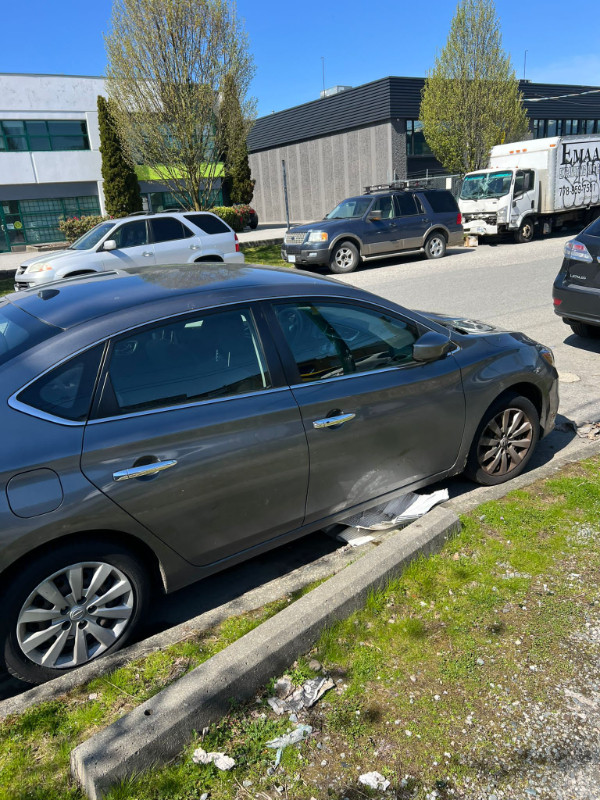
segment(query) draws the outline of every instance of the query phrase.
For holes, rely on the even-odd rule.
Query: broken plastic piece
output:
[[[371,530],[385,530],[414,521],[424,515],[436,505],[449,499],[448,489],[443,489],[429,494],[423,494],[409,493],[382,506],[379,506],[345,520],[344,523],[350,527]]]
[[[270,697],[267,701],[269,705],[276,714],[280,715],[284,713],[297,713],[304,708],[312,707],[329,689],[334,688],[335,685],[332,679],[328,677],[321,677],[308,680],[286,697]],[[276,687],[282,682],[277,682]]]
[[[266,742],[266,746],[277,750],[274,765],[276,768],[280,763],[283,750],[288,746],[299,742],[309,736],[312,731],[312,727],[310,725],[298,724],[296,728],[290,733]]]

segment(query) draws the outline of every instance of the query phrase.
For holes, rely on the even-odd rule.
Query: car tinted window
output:
[[[190,230],[183,225],[180,221],[172,217],[160,217],[149,220],[152,232],[152,238],[154,243],[183,239],[193,235]]]
[[[397,215],[394,212],[392,200],[392,196],[383,196],[376,199],[371,207],[370,211],[375,211],[377,210],[381,211],[381,219],[388,219]]]
[[[60,328],[47,324],[7,302],[0,306],[0,366],[31,347],[61,332]]]
[[[413,345],[419,335],[416,325],[390,316],[382,312],[352,305],[315,303],[280,303],[275,306],[277,317],[299,370],[301,381],[307,382],[401,365],[411,362],[413,357]]]
[[[600,237],[600,216],[585,229],[585,233],[594,236]]]
[[[455,199],[450,192],[437,190],[438,191],[427,191],[423,192],[424,196],[431,207],[434,213],[453,212],[458,212],[458,207]]]
[[[42,376],[19,394],[17,399],[24,404],[54,416],[73,421],[84,421],[88,416],[104,345],[98,345],[64,363]]]
[[[114,231],[110,238],[115,240],[118,249],[125,249],[132,247],[146,245],[148,242],[146,224],[145,220],[137,220],[137,221],[126,223]]]
[[[212,234],[229,233],[231,232],[227,225],[221,220],[215,216],[208,214],[192,214],[188,215],[185,215],[185,219],[189,221],[207,234]]]
[[[419,213],[415,198],[412,193],[402,193],[395,196],[397,207],[397,216],[414,215]]]
[[[270,388],[271,382],[251,313],[248,309],[234,310],[195,316],[143,330],[118,340],[114,344],[109,366],[110,381],[115,398],[116,413],[126,413],[223,397]]]

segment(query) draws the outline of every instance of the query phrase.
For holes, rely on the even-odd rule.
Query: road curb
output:
[[[417,521],[388,539],[348,567],[256,628],[161,692],[74,749],[71,755],[71,771],[91,800],[98,800],[109,788],[120,780],[165,762],[178,755],[196,730],[200,730],[223,717],[229,711],[231,699],[242,701],[251,697],[274,675],[281,673],[299,656],[311,647],[325,628],[362,607],[369,593],[383,587],[416,557],[438,551],[449,537],[461,528],[455,512],[439,506],[421,520]]]

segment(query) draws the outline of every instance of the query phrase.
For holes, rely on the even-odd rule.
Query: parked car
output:
[[[36,256],[23,262],[17,271],[15,279],[15,290],[25,289],[59,279],[110,270],[133,267],[211,261],[222,261],[244,263],[244,256],[241,252],[237,235],[222,219],[209,212],[163,212],[156,214],[140,213],[123,218],[102,222],[65,249]]]
[[[286,232],[281,252],[282,260],[304,267],[327,266],[334,273],[348,273],[354,271],[361,262],[382,258],[404,251],[423,250],[428,259],[444,257],[447,246],[459,246],[463,244],[461,217],[456,200],[449,191],[428,189],[400,190],[387,187],[371,187],[367,194],[345,199],[319,222],[293,227]]]
[[[0,622],[0,653],[10,673],[29,682],[44,681],[125,645],[140,620],[150,596],[172,591],[226,567],[400,495],[463,471],[481,484],[498,484],[522,472],[540,438],[552,429],[558,405],[557,376],[551,351],[518,333],[459,318],[414,312],[354,287],[308,273],[251,266],[196,264],[88,275],[9,295],[0,300],[0,366],[2,447],[0,461],[0,577],[3,613]]]
[[[554,283],[553,292],[554,311],[569,325],[574,333],[582,337],[600,337],[600,216],[574,238],[565,244],[563,262]]]

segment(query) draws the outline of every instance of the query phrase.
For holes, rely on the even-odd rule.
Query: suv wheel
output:
[[[446,238],[441,232],[433,232],[427,239],[424,246],[424,249],[427,259],[437,259],[443,257],[446,251]]]
[[[349,273],[355,270],[360,262],[360,257],[357,247],[352,243],[348,241],[344,241],[335,245],[330,257],[330,268],[333,273],[340,274]]]
[[[583,338],[596,338],[600,337],[600,327],[588,324],[575,320],[569,320],[569,324],[574,334]]]

